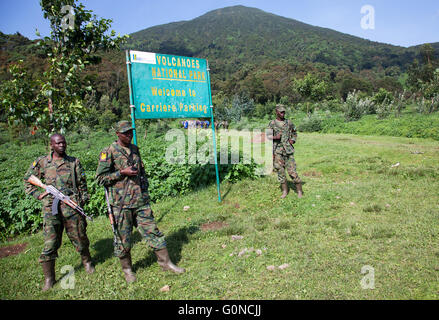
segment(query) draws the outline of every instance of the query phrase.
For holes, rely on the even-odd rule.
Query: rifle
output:
[[[41,188],[45,189],[45,191],[53,196],[54,198],[52,206],[52,215],[58,214],[58,207],[59,201],[63,201],[67,205],[77,211],[89,220],[92,221],[92,218],[86,215],[84,211],[77,203],[70,199],[70,197],[65,195],[52,185],[46,185],[42,183],[40,179],[33,175],[32,174],[27,181],[32,184]]]
[[[116,222],[112,208],[111,208],[109,196],[107,187],[104,187],[108,213],[109,218],[112,229],[113,235],[114,235],[113,244],[116,248],[117,242],[118,244],[117,238],[118,240],[118,235],[117,226],[115,227]],[[122,246],[124,252],[126,253],[128,252],[123,244],[122,239],[120,242]]]
[[[115,222],[114,214],[113,213],[110,203],[109,198],[108,191],[106,187],[104,187],[105,191],[105,194],[107,206],[108,214],[110,221],[113,233],[115,236],[116,238],[116,233],[114,224]]]

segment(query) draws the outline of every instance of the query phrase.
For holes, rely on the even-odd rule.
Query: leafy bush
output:
[[[375,113],[375,104],[373,100],[369,98],[360,98],[358,91],[354,91],[349,93],[343,106],[343,109],[346,121],[356,121],[360,119],[364,114],[371,114]]]
[[[265,104],[256,104],[255,109],[255,116],[258,118],[262,118],[268,115],[269,116],[274,116],[275,113],[274,112],[276,103],[274,102],[268,102]]]
[[[380,88],[378,92],[373,96],[372,101],[376,104],[382,104],[386,101],[390,101],[394,100],[394,96],[384,88]]]
[[[41,204],[35,199],[31,197],[26,197],[24,193],[22,184],[16,182],[15,184],[9,185],[4,184],[0,189],[2,196],[0,199],[0,222],[1,240],[5,240],[6,236],[13,236],[25,231],[36,231],[41,225],[43,220],[41,214],[35,214],[35,212],[40,212],[41,208]]]
[[[376,109],[377,119],[383,119],[389,116],[394,109],[394,101],[390,101],[386,98],[381,104],[377,105]]]
[[[337,100],[326,100],[322,102],[321,106],[321,110],[327,110],[333,112],[339,112],[343,111],[343,105],[341,101]]]
[[[310,116],[305,118],[298,126],[298,130],[302,132],[317,132],[321,131],[322,127],[322,117],[316,112],[315,112]]]
[[[205,187],[216,182],[215,164],[205,164],[193,163],[189,160],[192,155],[188,154],[189,150],[186,150],[186,160],[184,164],[172,164],[167,162],[165,158],[166,149],[170,143],[166,143],[162,136],[157,137],[141,141],[139,145],[142,158],[145,165],[145,169],[149,182],[149,193],[152,201],[156,201],[169,196],[175,196],[186,193],[191,190]],[[250,164],[244,164],[240,163],[236,164],[218,165],[220,180],[226,180],[232,182],[248,177],[255,178],[257,165],[253,162]],[[201,143],[198,140],[197,147],[199,148]],[[229,159],[231,156],[231,151],[229,147]],[[217,157],[219,162],[219,153]]]
[[[101,128],[107,131],[112,128],[112,126],[120,119],[110,110],[106,110],[100,115],[99,120],[100,129]]]
[[[364,111],[359,108],[359,100],[358,96],[355,91],[351,93],[349,93],[343,106],[343,109],[346,121],[355,121],[360,119]]]
[[[0,233],[3,241],[5,237],[27,231],[34,231],[41,225],[42,221],[41,213],[34,214],[39,211],[40,205],[38,201],[31,197],[26,197],[24,192],[23,183],[23,177],[30,164],[34,160],[40,155],[45,153],[45,147],[43,142],[37,145],[22,146],[12,143],[6,143],[1,146],[2,150],[0,165],[0,178],[2,182],[0,186]]]
[[[418,113],[426,114],[430,114],[434,112],[439,110],[439,93],[431,98],[427,99],[423,97],[419,99],[416,100],[416,109]]]

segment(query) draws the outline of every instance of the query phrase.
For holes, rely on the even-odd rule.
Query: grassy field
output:
[[[293,189],[285,200],[278,199],[281,193],[275,175],[221,185],[222,202],[218,203],[215,185],[184,196],[167,199],[152,206],[160,229],[166,234],[171,258],[188,272],[182,275],[164,273],[159,269],[152,252],[136,232],[136,242],[132,251],[134,268],[139,281],[126,285],[118,260],[112,256],[112,232],[107,218],[100,216],[88,225],[88,233],[91,243],[91,252],[96,268],[96,274],[88,275],[81,266],[80,259],[65,234],[56,267],[58,282],[50,292],[42,293],[43,274],[37,260],[42,249],[43,239],[41,232],[31,236],[22,236],[0,246],[28,243],[20,254],[0,259],[0,299],[269,299],[439,299],[439,142],[430,140],[333,134],[300,134],[296,147],[296,158],[299,174],[304,182],[304,198],[298,199]],[[74,289],[63,289],[62,268],[70,264],[74,269]],[[165,286],[169,286],[169,291],[160,291]],[[368,271],[363,274],[361,269],[366,266]]]

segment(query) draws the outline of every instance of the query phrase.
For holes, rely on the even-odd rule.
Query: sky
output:
[[[311,25],[328,28],[345,33],[374,41],[407,47],[432,42],[439,42],[439,0],[399,1],[391,0],[241,0],[87,0],[78,1],[100,18],[113,19],[112,28],[121,35],[128,34],[154,26],[179,21],[194,19],[212,10],[230,6],[241,5],[260,9],[264,11],[303,22]],[[31,39],[36,39],[35,30],[39,30],[42,36],[48,36],[50,32],[49,23],[44,19],[38,0],[0,0],[0,31],[7,34],[12,34],[18,32]]]

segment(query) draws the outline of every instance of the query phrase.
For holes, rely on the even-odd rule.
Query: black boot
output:
[[[51,261],[46,261],[41,263],[45,279],[45,283],[43,288],[42,291],[46,291],[52,288],[55,283],[55,260],[49,260]]]
[[[303,196],[302,184],[301,183],[297,183],[296,185],[296,189],[298,194],[298,198],[302,198]]]
[[[281,196],[281,199],[285,198],[288,194],[288,186],[287,182],[283,183],[282,182],[281,187],[283,192]]]
[[[126,281],[127,283],[131,283],[136,281],[136,277],[133,271],[132,270],[132,262],[130,253],[127,254],[127,255],[119,259],[122,267],[123,273],[124,271]]]
[[[172,272],[180,274],[185,272],[185,269],[177,267],[177,266],[173,264],[169,257],[169,254],[167,248],[166,248],[159,250],[155,251],[158,261],[157,261],[160,266],[161,266],[163,271],[172,271]]]
[[[87,273],[91,274],[95,272],[95,269],[93,265],[92,266],[91,256],[88,248],[81,254],[81,259],[84,267]]]

